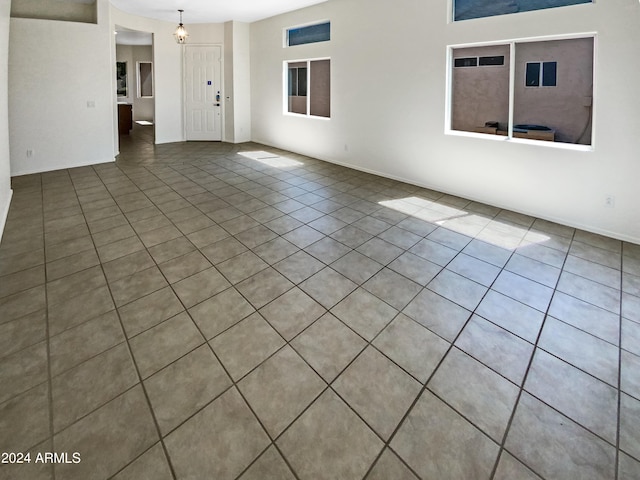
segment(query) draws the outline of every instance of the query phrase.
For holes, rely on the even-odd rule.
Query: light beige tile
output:
[[[428,388],[486,433],[497,443],[501,442],[518,397],[519,391],[518,387],[456,348],[452,348],[428,384]]]
[[[369,347],[339,376],[333,384],[335,390],[383,439],[387,441],[421,390],[421,384],[404,372],[375,349]]]
[[[254,313],[228,330],[210,341],[214,350],[233,379],[237,381],[258,365],[286,343],[277,333],[258,313]]]
[[[362,478],[383,447],[383,443],[347,406],[338,396],[329,389],[278,439],[277,444],[301,480],[332,480],[338,478]]]
[[[425,391],[402,424],[398,432],[392,440],[390,446],[411,468],[423,478],[452,479],[466,479],[489,480],[499,452],[499,446],[492,441],[448,406],[428,391]]]
[[[449,343],[403,314],[399,314],[373,342],[374,346],[421,382],[425,383],[445,354],[449,347]]]
[[[508,451],[544,478],[573,479],[577,478],[610,479],[615,476],[615,448],[524,392],[515,413],[505,444]]]
[[[294,350],[286,346],[240,381],[238,387],[272,438],[276,438],[325,388],[326,384],[302,359]]]
[[[274,446],[270,446],[238,480],[294,480],[294,476],[282,457]]]

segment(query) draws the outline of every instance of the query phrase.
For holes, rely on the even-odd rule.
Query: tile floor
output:
[[[157,146],[128,139],[116,163],[13,178],[14,195],[0,251],[0,452],[80,452],[80,464],[0,465],[1,479],[310,479],[496,479],[640,479],[640,247],[574,229],[255,144],[239,145],[196,143]]]

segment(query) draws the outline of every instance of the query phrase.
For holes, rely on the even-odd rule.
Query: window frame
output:
[[[331,57],[319,57],[314,58],[291,60],[283,60],[283,115],[288,116],[326,120],[331,120],[331,114],[330,112],[329,116],[311,115],[311,94],[310,90],[311,76],[311,63],[317,61],[329,61],[330,68],[329,85],[331,85],[332,72],[331,69]],[[306,78],[307,84],[306,107],[306,113],[289,112],[289,64],[294,64],[296,63],[306,63],[306,67],[307,74]],[[331,91],[329,88],[329,111],[331,112],[332,100]],[[304,68],[302,67],[293,67],[296,68]]]
[[[488,15],[473,16],[466,18],[456,18],[456,0],[451,0],[448,4],[448,15],[449,23],[457,23],[502,16],[509,15],[515,15],[548,10],[553,10],[557,8],[577,7],[581,6],[594,5],[598,0],[587,0],[576,3],[568,3],[565,5],[558,5],[514,12],[497,13]]]
[[[444,124],[445,135],[479,138],[502,142],[533,145],[552,148],[590,152],[595,151],[596,146],[597,116],[597,104],[596,100],[597,84],[598,32],[580,32],[580,33],[533,37],[528,37],[482,42],[448,45],[447,50],[446,69],[446,88]],[[591,38],[593,42],[593,62],[591,108],[591,144],[587,145],[557,142],[542,141],[515,137],[513,130],[515,90],[516,48],[517,44],[577,39]],[[454,56],[455,49],[495,46],[504,45],[510,47],[509,98],[509,104],[508,131],[506,136],[502,136],[461,130],[453,130],[452,125]]]
[[[557,87],[557,61],[526,61],[525,64],[525,82],[524,84],[525,88],[550,88]],[[527,73],[529,65],[533,65],[535,64],[539,65],[538,78],[538,85],[528,85],[527,80],[528,76]],[[545,84],[545,64],[555,64],[554,73],[554,85],[549,85]]]
[[[324,20],[319,20],[301,24],[289,26],[283,28],[283,48],[289,48],[300,47],[306,45],[312,45],[318,43],[323,43],[331,41],[331,21],[328,19],[322,19]],[[311,42],[293,45],[289,45],[289,31],[292,30],[308,27],[318,26],[325,24],[329,24],[329,39],[315,42]]]
[[[136,90],[137,98],[143,99],[154,98],[155,92],[153,62],[149,60],[136,61],[136,82],[137,86]],[[149,73],[151,82],[150,86],[151,94],[149,95],[143,95],[143,84],[141,76],[141,66],[149,64]]]

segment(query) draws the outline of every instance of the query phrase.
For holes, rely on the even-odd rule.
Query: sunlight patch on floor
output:
[[[412,196],[399,199],[387,200],[378,203],[386,207],[432,224],[445,227],[450,230],[509,250],[547,242],[550,238],[542,233],[529,231],[529,229],[509,222],[505,222],[483,215],[474,213],[439,202],[419,197]]]
[[[246,152],[239,152],[240,155],[267,165],[278,168],[283,168],[298,167],[304,165],[303,163],[286,157],[282,157],[265,151],[250,151]]]

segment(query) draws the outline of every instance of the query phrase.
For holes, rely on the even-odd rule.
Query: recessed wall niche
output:
[[[11,17],[18,18],[42,19],[97,24],[97,4],[96,0],[76,0],[72,1],[62,0],[49,1],[35,0],[12,0],[11,5]]]

